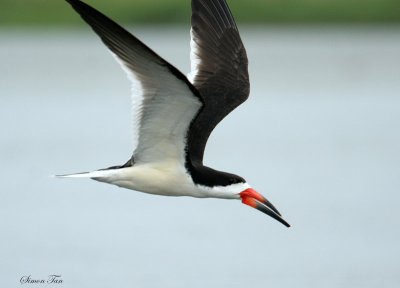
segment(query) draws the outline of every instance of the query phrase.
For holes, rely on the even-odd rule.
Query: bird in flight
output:
[[[223,118],[248,98],[250,88],[248,72],[248,62],[245,48],[241,40],[237,26],[225,0],[192,0],[191,33],[191,72],[186,76],[122,27],[95,9],[79,0],[66,0],[81,17],[97,34],[126,72],[132,84],[133,109],[135,114],[134,129],[135,139],[133,156],[124,164],[90,172],[62,175],[58,177],[84,177],[134,190],[157,195],[176,196],[190,196],[200,198],[238,199],[244,203],[265,213],[290,228],[279,212],[266,198],[251,187],[244,178],[233,174],[219,171],[203,165],[203,156],[207,141],[212,131]]]

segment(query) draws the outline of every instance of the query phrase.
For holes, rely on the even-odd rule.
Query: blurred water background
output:
[[[63,283],[57,287],[370,287],[398,287],[400,283],[400,208],[400,97],[400,30],[398,25],[310,25],[246,24],[239,24],[250,62],[251,97],[220,124],[212,135],[206,150],[206,165],[241,175],[274,203],[293,227],[288,229],[267,216],[236,201],[202,199],[157,197],[88,180],[63,180],[51,178],[52,174],[86,171],[124,163],[132,153],[131,140],[130,87],[124,73],[89,28],[48,27],[4,26],[0,29],[0,158],[1,162],[0,217],[0,265],[1,287],[21,287],[20,278],[29,274],[34,279],[46,279],[49,274],[62,275]],[[189,71],[189,35],[187,25],[133,26],[129,30],[185,73]]]

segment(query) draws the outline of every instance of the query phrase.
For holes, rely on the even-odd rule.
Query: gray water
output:
[[[130,156],[132,143],[129,85],[123,72],[89,29],[72,31],[2,30],[0,34],[0,130],[1,187],[0,198],[0,287],[49,286],[37,284],[20,284],[20,277],[31,275],[31,279],[45,279],[52,274],[61,275],[62,284],[51,284],[56,287],[324,287],[400,287],[400,31],[399,27],[339,27],[243,27],[242,34],[249,55],[252,91],[250,99],[221,123],[210,138],[206,153],[206,165],[239,174],[274,203],[293,227],[288,229],[267,216],[236,201],[203,199],[156,197],[84,179],[54,179],[49,175],[90,170],[124,163]],[[180,27],[132,29],[142,39],[169,61],[186,73],[189,69],[188,31]]]

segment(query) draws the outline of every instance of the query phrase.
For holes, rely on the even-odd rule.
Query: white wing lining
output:
[[[136,75],[131,71],[117,55],[110,50],[109,51],[114,58],[119,64],[126,74],[128,79],[131,84],[131,100],[132,134],[132,141],[133,151],[135,151],[137,147],[139,139],[139,135],[140,121],[142,113],[143,93],[143,89],[140,81]]]
[[[158,64],[149,62],[147,69],[151,70],[151,66],[154,65],[154,75],[150,78],[136,75],[117,55],[112,52],[111,53],[126,73],[131,83],[131,94],[133,121],[133,143],[134,151],[133,156],[136,163],[141,163],[162,162],[166,160],[176,160],[183,164],[185,160],[186,135],[190,124],[200,108],[202,104],[185,83],[174,75],[165,67],[161,68]],[[159,73],[160,68],[164,73]],[[159,85],[154,85],[156,81]]]

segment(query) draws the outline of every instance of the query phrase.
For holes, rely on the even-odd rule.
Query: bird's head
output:
[[[290,223],[289,225],[282,217],[278,210],[262,195],[252,188],[248,188],[239,193],[239,194],[243,204],[245,204],[254,208],[270,216],[280,222],[284,225],[288,227],[290,227]]]
[[[290,228],[290,226],[282,217],[280,213],[266,198],[251,187],[243,177],[233,174],[214,170],[208,167],[202,166],[202,174],[198,174],[204,178],[195,178],[199,182],[209,182],[207,186],[200,185],[199,188],[202,187],[201,195],[207,195],[207,197],[230,199],[241,199],[242,203],[252,207],[270,216]]]

